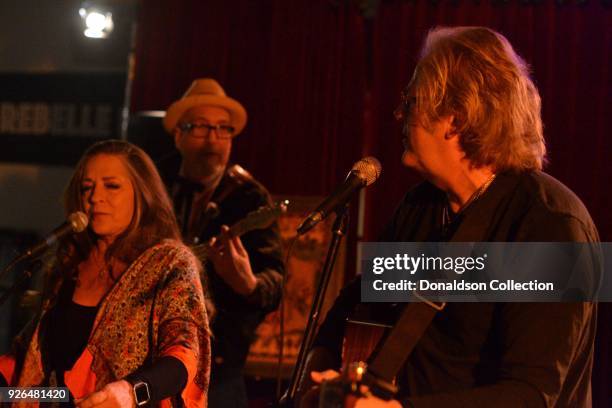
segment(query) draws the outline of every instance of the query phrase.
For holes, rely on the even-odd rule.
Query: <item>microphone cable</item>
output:
[[[285,306],[286,285],[289,275],[289,260],[295,244],[299,237],[297,234],[292,239],[291,237],[285,258],[285,274],[283,275],[281,287],[281,298],[279,308],[279,347],[278,352],[277,373],[276,396],[276,402],[280,401],[282,390],[282,369],[284,349],[284,338]]]

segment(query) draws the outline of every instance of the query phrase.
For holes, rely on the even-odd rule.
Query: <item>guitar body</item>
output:
[[[359,388],[362,379],[362,375],[367,369],[367,361],[376,350],[390,326],[382,323],[353,316],[346,319],[342,353],[342,371],[340,377],[334,380],[326,381],[321,384],[318,399],[318,408],[345,408],[347,395],[360,395]]]
[[[342,351],[342,373],[338,379],[324,382],[321,386],[318,401],[318,408],[344,408],[347,395],[360,396],[360,384],[362,384],[362,376],[367,370],[367,364],[382,345],[388,332],[392,328],[396,318],[396,310],[385,305],[374,312],[369,306],[360,304],[346,320]]]
[[[368,362],[370,358],[382,343],[381,341],[384,337],[388,330],[392,328],[396,321],[399,309],[393,304],[358,304],[346,321],[345,326],[342,355],[343,367],[351,363],[360,362]]]
[[[342,357],[343,367],[356,362],[367,362],[379,343],[386,331],[390,326],[381,323],[356,319],[350,317],[346,322],[342,353]]]

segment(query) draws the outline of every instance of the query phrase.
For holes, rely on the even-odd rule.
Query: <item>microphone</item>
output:
[[[71,214],[67,217],[67,221],[55,229],[48,235],[46,239],[38,243],[31,247],[24,253],[14,260],[11,264],[15,264],[29,258],[39,255],[65,236],[71,233],[78,233],[83,231],[87,226],[89,221],[87,215],[82,212],[78,211]]]
[[[344,182],[337,187],[332,194],[325,199],[300,225],[297,230],[298,235],[302,235],[311,229],[339,207],[345,205],[354,193],[362,188],[370,185],[376,181],[380,175],[381,171],[381,163],[374,157],[370,156],[362,159],[355,163]]]

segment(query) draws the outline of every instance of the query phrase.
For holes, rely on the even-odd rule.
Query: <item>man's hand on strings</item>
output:
[[[232,237],[229,232],[229,228],[224,225],[221,229],[221,234],[218,240],[213,239],[210,243],[211,248],[209,256],[215,268],[215,272],[237,293],[246,296],[250,295],[255,289],[257,284],[257,280],[252,270],[248,254],[245,249],[241,241],[240,237]]]

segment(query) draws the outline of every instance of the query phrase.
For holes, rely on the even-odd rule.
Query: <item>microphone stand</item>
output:
[[[0,270],[0,280],[4,278],[17,264],[23,260],[21,256],[21,254],[13,259],[12,260],[1,272]]]
[[[288,389],[279,402],[280,406],[290,407],[294,405],[299,383],[304,373],[307,353],[311,348],[314,338],[315,330],[318,324],[321,310],[335,261],[337,257],[339,246],[342,238],[346,233],[348,222],[348,204],[335,211],[336,218],[332,227],[332,239],[329,246],[321,276],[312,304],[308,321],[301,344],[300,350],[297,357],[296,363]]]
[[[43,253],[46,248],[49,244],[49,239],[45,240],[35,246],[29,248],[26,252],[19,255],[13,258],[11,262],[0,272],[0,280],[4,278],[16,265],[25,260],[36,257]]]
[[[8,287],[5,291],[0,297],[0,309],[11,295],[15,292],[26,282],[33,276],[33,272],[40,267],[40,261],[36,261],[38,262],[34,263],[35,266],[29,265],[25,268],[23,270],[15,280],[12,285]],[[9,264],[9,266],[2,271],[3,275],[15,266],[16,262]]]

